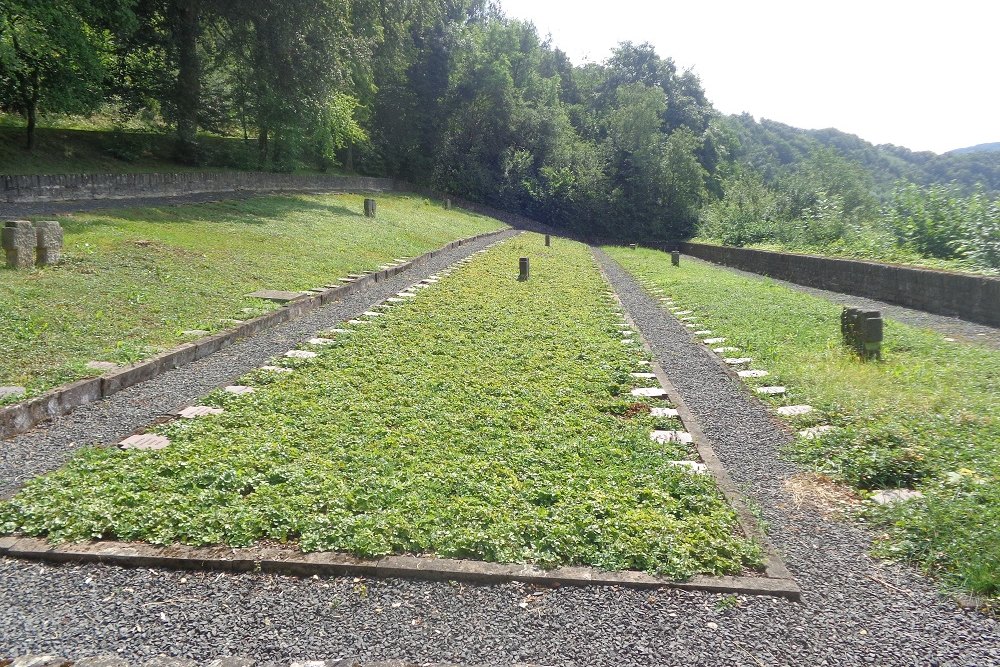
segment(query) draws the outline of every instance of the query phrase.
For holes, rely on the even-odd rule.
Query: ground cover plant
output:
[[[877,552],[884,556],[912,561],[941,576],[944,582],[996,599],[1000,591],[1000,401],[1000,352],[980,346],[948,341],[941,334],[886,320],[882,363],[863,363],[840,342],[839,305],[783,287],[765,278],[745,277],[705,263],[685,259],[680,267],[671,267],[669,255],[655,251],[612,248],[608,251],[631,272],[661,287],[681,308],[693,310],[697,320],[738,350],[733,356],[753,358],[753,367],[770,371],[770,376],[754,382],[788,386],[789,393],[774,404],[810,404],[818,410],[791,422],[796,429],[823,423],[837,427],[817,439],[799,438],[788,453],[795,459],[863,490],[907,488],[921,490],[923,497],[867,511],[884,531]]]
[[[709,475],[696,474],[669,462],[693,457],[685,444],[652,442],[652,428],[682,428],[677,420],[656,418],[629,391],[647,381],[630,377],[645,354],[634,341],[622,343],[622,321],[586,246],[559,240],[547,249],[540,236],[531,233],[501,245],[430,288],[345,331],[327,332],[332,344],[306,346],[317,358],[281,361],[294,372],[254,371],[242,381],[257,390],[241,397],[219,392],[205,400],[226,410],[221,415],[157,427],[172,440],[168,448],[153,452],[86,449],[60,470],[31,481],[13,500],[0,506],[0,532],[46,535],[55,540],[105,538],[171,543],[248,545],[261,538],[299,543],[304,550],[342,550],[365,556],[405,552],[509,562],[593,565],[611,569],[640,569],[681,577],[697,573],[738,573],[761,563],[761,548],[740,535],[736,517]],[[531,257],[531,280],[517,281],[518,257]]]
[[[58,266],[23,272],[0,269],[0,337],[0,385],[25,386],[31,395],[61,383],[97,373],[85,367],[90,360],[128,363],[191,339],[181,332],[192,330],[216,331],[276,306],[244,295],[262,288],[303,290],[327,284],[348,273],[370,270],[393,258],[418,255],[450,241],[501,227],[495,220],[457,210],[445,211],[441,205],[413,196],[381,195],[377,220],[364,219],[359,195],[263,197],[240,201],[65,216],[59,219],[65,231],[65,260]]]

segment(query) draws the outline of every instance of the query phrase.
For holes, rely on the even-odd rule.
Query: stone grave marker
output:
[[[58,221],[42,221],[35,224],[36,233],[37,265],[42,266],[56,265],[60,260],[63,243],[63,231]]]
[[[159,450],[168,446],[170,442],[169,439],[163,436],[151,434],[132,435],[119,443],[119,447],[126,450],[139,450],[143,451],[152,450]]]
[[[178,413],[181,418],[190,419],[212,415],[223,414],[224,409],[200,405],[195,406],[190,406],[185,408]]]
[[[5,254],[7,267],[17,270],[31,269],[35,263],[34,258],[36,242],[36,233],[34,227],[30,221],[19,220],[6,222],[0,237]]]

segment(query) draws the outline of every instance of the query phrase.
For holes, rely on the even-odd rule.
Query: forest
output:
[[[401,178],[523,214],[589,237],[657,242],[694,237],[727,244],[760,245],[905,261],[930,259],[955,268],[1000,269],[1000,151],[937,155],[869,143],[834,130],[806,131],[746,116],[726,116],[714,110],[698,77],[646,44],[622,43],[601,63],[575,64],[530,24],[506,17],[499,6],[486,0],[293,0],[251,3],[227,0],[0,0],[0,111],[20,119],[25,150],[31,150],[44,120],[61,114],[109,119],[112,140],[107,150],[126,162],[149,150],[150,135],[169,136],[174,160],[192,166],[283,171],[336,169]],[[213,142],[216,137],[236,137],[239,141]]]

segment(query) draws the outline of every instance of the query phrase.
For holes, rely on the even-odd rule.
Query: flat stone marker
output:
[[[653,398],[667,398],[667,393],[662,387],[645,387],[643,388],[635,388],[630,391],[631,395],[636,397]]]
[[[731,365],[741,365],[748,364],[752,362],[752,358],[744,357],[730,357],[728,358],[724,358],[724,363]]]
[[[261,370],[277,373],[289,373],[293,372],[293,369],[284,367],[269,365],[261,366]]]
[[[636,362],[636,363],[641,366],[651,366],[653,362],[646,360],[640,360]]]
[[[224,390],[228,393],[236,395],[245,395],[249,394],[254,393],[255,389],[253,387],[238,385],[225,386]]]
[[[437,279],[430,278],[426,278],[421,281],[421,283],[429,285],[438,283],[440,281]]]
[[[327,330],[328,333],[345,334],[349,334],[354,332],[350,329],[341,328],[334,328]]]
[[[371,324],[371,322],[367,320],[352,319],[347,321],[349,324],[358,325],[367,325]]]
[[[198,417],[221,414],[225,411],[220,408],[216,408],[208,406],[197,405],[187,407],[180,411],[179,416],[186,419],[193,419]]]
[[[168,446],[170,442],[169,439],[163,436],[151,434],[132,435],[119,443],[120,448],[128,450],[159,450]]]
[[[190,337],[199,337],[208,335],[210,332],[206,330],[196,329],[188,330],[182,331],[182,335]]]
[[[643,372],[634,372],[629,375],[634,378],[645,379],[655,379],[656,377],[655,373]]]
[[[699,326],[701,326],[702,325],[698,324],[688,322],[683,324],[686,328],[695,329]]]
[[[671,306],[673,307],[668,308],[668,310],[673,311],[677,311],[681,310],[681,308],[676,306]]]
[[[334,344],[335,340],[327,338],[319,337],[315,337],[308,340],[308,344],[313,345],[324,346]]]
[[[697,316],[683,316],[685,317],[680,317],[679,320],[685,322],[689,322],[694,321],[698,319]]]
[[[682,315],[689,315],[693,313],[693,311],[689,310],[680,310],[675,313],[675,315],[681,316]]]
[[[365,311],[362,315],[369,317],[379,317],[383,315],[383,313],[374,311]]]
[[[247,297],[257,298],[278,303],[285,303],[303,297],[305,293],[294,291],[270,290],[259,290],[246,295]]]
[[[25,387],[15,386],[0,386],[0,399],[12,397],[20,397],[25,395],[26,391]]]
[[[712,345],[722,343],[727,340],[724,338],[710,338],[702,340],[705,344]]]
[[[338,278],[338,281],[344,283],[352,283],[356,280],[352,278],[340,277],[342,278]]]
[[[798,416],[808,414],[813,411],[813,407],[808,405],[793,405],[789,406],[777,407],[777,413],[783,416]]]
[[[651,417],[666,418],[675,418],[679,417],[679,413],[677,409],[671,408],[653,407],[649,409]]]
[[[405,302],[405,299],[397,297],[390,297],[385,301],[392,303],[401,303]]]
[[[632,338],[626,338],[621,340],[622,344],[629,345],[635,343],[635,340]]]
[[[739,352],[741,348],[733,347],[720,347],[718,348],[713,348],[713,352],[720,354],[724,354],[728,353]]]
[[[414,290],[421,289],[425,289],[430,287],[430,285],[421,283],[418,283],[413,285],[409,288],[407,289]]]
[[[876,503],[882,505],[887,505],[922,497],[922,493],[918,491],[907,489],[891,489],[877,492],[871,496],[871,500]]]
[[[406,297],[410,298],[418,296],[417,295],[417,294],[410,292],[403,291],[398,293],[397,292],[397,296],[402,297]]]
[[[681,460],[683,461],[669,461],[668,464],[685,468],[693,474],[706,474],[708,470],[706,465],[702,463],[694,461]]]
[[[695,335],[704,336],[709,336],[713,334],[713,330],[700,330],[698,331],[694,331]]]
[[[692,442],[692,437],[690,433],[684,431],[668,430],[655,430],[650,433],[650,439],[655,442],[663,444],[663,443],[674,442],[683,443],[687,444]]]
[[[318,355],[314,352],[303,350],[289,350],[283,355],[286,357],[298,359],[309,359],[314,358]]]
[[[821,436],[821,435],[834,429],[834,427],[829,425],[820,425],[808,428],[799,431],[798,435],[806,439],[815,439]]]
[[[742,378],[759,378],[767,376],[769,374],[767,371],[754,369],[744,370],[737,371],[737,375]]]
[[[755,388],[755,393],[763,395],[781,395],[786,393],[786,388],[783,386],[766,386],[764,387],[759,387]]]
[[[114,370],[120,367],[113,362],[99,361],[91,361],[86,364],[86,368],[97,371],[101,371],[101,372]]]

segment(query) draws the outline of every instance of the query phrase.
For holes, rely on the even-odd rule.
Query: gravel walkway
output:
[[[440,254],[422,266],[404,272],[388,281],[375,283],[366,289],[352,293],[342,301],[327,305],[300,318],[263,331],[198,361],[166,373],[150,381],[119,392],[104,400],[84,406],[31,432],[0,442],[0,498],[32,477],[60,466],[77,447],[97,443],[114,443],[166,413],[193,403],[195,399],[261,365],[336,323],[355,317],[401,289],[501,238],[515,235],[517,231],[508,231],[504,235],[480,240]]]
[[[974,613],[964,612],[938,596],[932,584],[908,568],[875,564],[866,556],[869,534],[848,524],[824,521],[811,511],[795,508],[782,490],[782,481],[796,471],[775,453],[788,436],[692,339],[688,331],[661,310],[620,267],[601,256],[613,283],[665,369],[697,416],[734,480],[761,504],[774,542],[803,588],[803,603],[666,590],[657,592],[596,588],[538,590],[526,585],[472,586],[396,580],[320,579],[139,570],[92,566],[51,566],[0,559],[0,645],[11,654],[52,651],[68,656],[118,653],[133,661],[163,653],[205,660],[225,654],[251,655],[267,662],[359,656],[371,660],[397,659],[482,664],[538,663],[544,665],[1000,665],[1000,623]],[[283,349],[310,330],[305,327],[275,347]],[[162,390],[198,391],[181,385],[150,392],[143,400],[150,401]],[[116,408],[129,417],[131,408],[125,402]]]
[[[838,304],[870,310],[879,310],[887,317],[912,326],[935,330],[958,341],[975,343],[1000,349],[1000,329],[952,317],[934,314],[868,298],[805,286],[718,264],[685,255],[683,261],[695,262],[721,269],[743,276],[760,280],[766,279],[794,290],[822,298]]]

